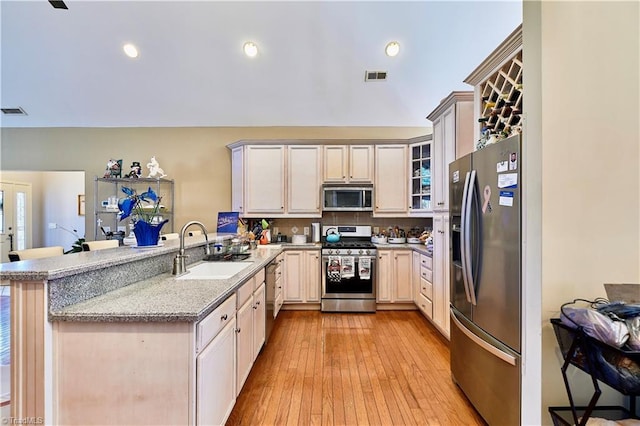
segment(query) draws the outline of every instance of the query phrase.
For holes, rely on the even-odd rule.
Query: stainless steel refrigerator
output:
[[[452,378],[486,421],[491,425],[520,425],[521,389],[521,293],[521,145],[520,136],[516,135],[485,147],[451,163],[449,169],[451,242],[450,281],[451,324],[450,345]]]

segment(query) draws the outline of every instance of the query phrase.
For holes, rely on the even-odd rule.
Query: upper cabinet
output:
[[[413,139],[409,146],[410,163],[409,168],[409,182],[410,180],[409,189],[410,193],[409,214],[418,216],[423,213],[431,214],[432,210],[432,161],[433,163],[432,134],[427,136]]]
[[[323,177],[323,183],[372,183],[374,174],[374,149],[373,145],[325,145],[323,149],[324,156]]]
[[[431,202],[433,211],[445,211],[449,210],[448,195],[448,166],[452,161],[473,151],[474,146],[473,131],[473,114],[474,96],[472,91],[455,91],[441,101],[440,105],[426,117],[433,123],[433,140],[432,144],[433,156],[431,176],[433,181]]]
[[[408,184],[407,180],[408,172],[408,145],[404,144],[394,144],[392,145],[375,145],[375,178],[374,195],[375,199],[374,208],[374,215],[379,216],[406,215],[408,211]]]
[[[287,180],[288,184],[287,201],[287,213],[298,215],[315,215],[317,216],[321,214],[320,192],[321,182],[321,173],[322,147],[315,145],[292,145],[287,147],[288,156],[287,161]]]
[[[322,153],[321,145],[244,145],[233,147],[231,151],[232,171],[232,209],[241,213],[242,217],[276,217],[284,215],[295,215],[301,217],[319,217],[321,213],[320,197]]]
[[[261,145],[257,146],[246,146],[244,160],[244,186],[245,214],[276,215],[285,213],[285,174],[286,146],[278,145]]]

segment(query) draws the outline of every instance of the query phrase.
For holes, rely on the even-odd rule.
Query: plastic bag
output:
[[[625,321],[629,332],[629,338],[627,344],[632,350],[636,351],[640,351],[640,315],[635,317],[626,319]]]
[[[561,321],[566,325],[572,328],[581,327],[587,335],[613,346],[620,348],[626,343],[629,338],[629,331],[625,322],[619,321],[615,321],[593,309],[589,308],[571,307],[563,305],[561,312]]]

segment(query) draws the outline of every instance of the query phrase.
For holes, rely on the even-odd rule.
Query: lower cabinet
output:
[[[236,383],[237,395],[239,394],[250,372],[256,358],[265,341],[265,302],[265,293],[264,270],[255,276],[244,284],[237,292],[237,302],[239,306],[236,315],[237,353],[236,360]]]
[[[412,251],[408,249],[378,249],[377,298],[377,302],[382,303],[395,303],[414,302],[412,287]]]
[[[220,425],[225,423],[234,406],[236,398],[235,378],[236,348],[236,320],[234,315],[220,332],[198,355],[196,359],[196,412],[196,421],[198,425]]]
[[[450,292],[449,251],[450,247],[449,226],[450,222],[448,214],[435,214],[433,218],[433,231],[434,235],[433,254],[433,291],[432,295],[433,309],[433,323],[447,339],[450,333],[450,317],[449,312]]]
[[[414,302],[420,310],[428,319],[432,320],[433,316],[432,289],[433,291],[432,278],[432,258],[427,255],[416,252],[413,252],[413,272],[414,294]]]
[[[288,250],[284,252],[285,257],[284,280],[284,303],[320,303],[320,250]]]

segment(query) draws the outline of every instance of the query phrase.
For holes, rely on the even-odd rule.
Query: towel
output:
[[[331,282],[340,282],[341,278],[341,256],[329,256],[327,268],[327,279]]]
[[[370,280],[371,278],[371,257],[360,257],[359,260],[359,275],[360,279],[365,280]]]
[[[354,264],[355,260],[353,256],[343,256],[341,260],[342,261],[342,265],[341,274],[342,278],[353,278],[355,275]]]

